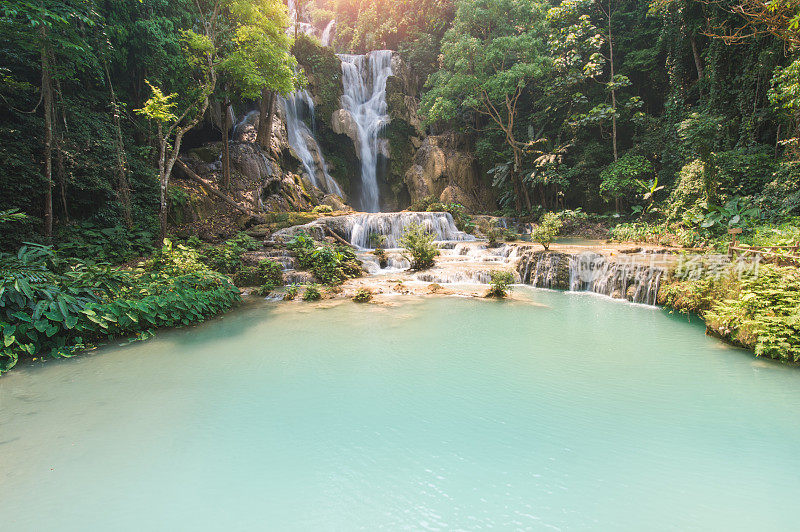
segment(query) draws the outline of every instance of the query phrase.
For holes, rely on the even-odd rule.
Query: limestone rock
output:
[[[489,187],[482,183],[474,157],[468,152],[463,139],[458,135],[452,133],[443,135],[427,137],[416,152],[411,168],[406,172],[404,180],[411,197],[412,203],[432,196],[444,202],[455,202],[463,204],[467,210],[472,211],[491,209],[494,204]]]
[[[343,134],[350,138],[353,142],[355,147],[356,154],[360,159],[360,141],[358,127],[355,120],[350,112],[345,109],[338,109],[333,114],[331,118],[331,127],[336,134]]]

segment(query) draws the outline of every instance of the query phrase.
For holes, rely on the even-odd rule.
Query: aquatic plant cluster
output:
[[[800,272],[795,268],[762,264],[755,275],[739,275],[732,269],[719,276],[708,276],[698,279],[678,279],[662,286],[658,302],[677,311],[698,313],[704,319],[710,332],[743,347],[754,350],[755,355],[793,363],[800,362]]]
[[[189,325],[228,310],[240,300],[240,292],[227,277],[196,265],[193,261],[164,260],[149,262],[144,269],[124,270],[62,256],[50,247],[37,245],[24,246],[15,254],[0,254],[0,330],[2,337],[0,348],[0,373],[12,368],[21,357],[69,357],[91,345],[126,336],[141,339],[150,336],[156,329]]]

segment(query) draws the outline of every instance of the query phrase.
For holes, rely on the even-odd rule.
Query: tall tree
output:
[[[136,112],[154,121],[157,128],[157,162],[160,190],[159,227],[159,242],[163,241],[167,232],[167,217],[168,199],[167,195],[171,173],[180,152],[183,137],[200,122],[209,106],[209,99],[217,85],[219,60],[218,56],[219,40],[224,22],[222,18],[223,0],[216,0],[206,3],[197,1],[198,31],[188,30],[183,31],[183,48],[188,61],[195,69],[195,85],[190,96],[179,104],[176,93],[165,94],[162,90],[148,82],[152,91],[152,96]]]
[[[422,109],[428,121],[453,120],[463,111],[471,110],[487,118],[494,127],[499,128],[512,157],[510,172],[516,195],[517,210],[522,211],[521,197],[529,210],[532,206],[528,191],[521,179],[523,159],[527,142],[520,139],[525,130],[520,128],[518,122],[520,100],[532,80],[542,77],[549,69],[549,59],[547,47],[546,3],[533,0],[463,0],[458,6],[453,26],[444,37],[442,44],[441,70],[429,79],[430,89],[422,101]]]

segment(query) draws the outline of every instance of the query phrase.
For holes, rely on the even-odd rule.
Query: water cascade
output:
[[[307,89],[290,94],[286,99],[281,98],[281,103],[283,107],[287,127],[288,141],[297,156],[301,161],[313,184],[326,192],[343,196],[342,190],[336,182],[330,175],[322,151],[315,138],[313,133],[306,124],[303,119],[307,112],[313,124],[315,110],[313,101]]]
[[[322,33],[321,42],[323,46],[330,47],[332,44],[333,39],[335,35],[336,24],[336,20],[331,20],[326,27]]]
[[[632,260],[612,261],[602,255],[590,252],[585,252],[572,257],[570,264],[570,291],[587,291],[617,298],[623,298],[636,303],[655,305],[664,269],[642,261],[637,261],[630,257],[625,257]]]
[[[645,255],[619,257],[612,259],[604,255],[588,251],[577,255],[554,252],[536,251],[524,255],[518,263],[517,268],[523,282],[541,288],[564,289],[575,292],[591,292],[619,299],[626,299],[632,302],[650,305],[655,305],[662,278],[665,272],[664,268],[652,264]]]
[[[372,51],[366,55],[341,55],[344,93],[342,97],[342,107],[350,113],[357,127],[361,165],[361,210],[369,212],[380,212],[378,181],[378,157],[380,150],[380,132],[389,121],[386,99],[386,81],[392,74],[392,52],[388,50]]]
[[[370,235],[377,234],[385,237],[384,247],[389,248],[396,248],[400,246],[399,242],[407,226],[412,223],[422,224],[428,231],[435,234],[438,241],[463,241],[474,240],[473,236],[458,230],[451,215],[443,212],[401,212],[399,213],[379,213],[357,214],[340,217],[334,230],[350,243],[360,248],[371,248]]]

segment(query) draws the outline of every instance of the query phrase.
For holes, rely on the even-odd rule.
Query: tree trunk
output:
[[[166,164],[166,156],[167,140],[164,136],[162,126],[159,122],[158,129],[159,151],[159,158],[158,163],[160,187],[160,197],[159,220],[160,224],[159,237],[157,244],[158,250],[162,247],[167,234],[167,191],[169,180],[170,172],[167,171]]]
[[[613,87],[615,80],[615,72],[613,51],[612,28],[612,9],[611,0],[609,0],[608,7],[608,30],[609,52],[610,75],[612,86],[611,94],[612,100],[612,108],[613,112],[612,117],[612,141],[614,161],[618,161],[617,132],[617,122],[616,111],[617,107],[616,100],[616,91]]]
[[[520,172],[522,165],[522,154],[520,149],[516,146],[516,142],[513,136],[509,136],[508,140],[514,151],[514,169],[513,176],[518,187],[518,193],[521,192],[525,202],[528,211],[530,212],[532,208],[530,197],[527,188],[524,183]]]
[[[230,103],[226,97],[223,103],[223,111],[224,115],[222,120],[223,128],[223,189],[229,192],[231,184],[230,161],[230,145],[229,141],[230,131],[230,113],[229,111]]]
[[[120,117],[120,110],[113,87],[107,62],[104,61],[104,66],[105,72],[109,86],[112,109],[112,114],[115,132],[115,149],[116,155],[117,185],[116,194],[121,207],[124,221],[127,228],[131,230],[133,226],[130,199],[130,188],[127,176],[125,156]]]
[[[52,151],[53,135],[52,112],[53,103],[51,74],[46,43],[46,31],[43,24],[40,31],[41,43],[41,59],[42,77],[41,86],[44,110],[45,133],[44,148],[45,176],[44,174],[45,184],[44,227],[44,235],[48,241],[52,240],[53,226],[52,183]]]
[[[696,37],[693,33],[691,39],[691,44],[693,55],[698,77],[698,80],[702,80],[704,76],[704,69],[702,61],[697,44]]]
[[[269,153],[271,144],[273,119],[276,96],[275,92],[264,88],[262,91],[261,99],[259,108],[260,112],[259,125],[257,135],[256,142]]]

